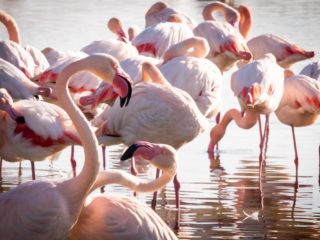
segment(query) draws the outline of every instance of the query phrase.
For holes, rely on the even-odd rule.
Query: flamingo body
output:
[[[319,82],[320,78],[320,61],[316,61],[318,62],[313,62],[304,67],[301,71],[300,74],[305,75],[318,80]]]

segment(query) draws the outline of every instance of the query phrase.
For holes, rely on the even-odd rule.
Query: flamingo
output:
[[[240,128],[249,129],[255,125],[261,113],[266,115],[266,116],[275,111],[279,105],[282,96],[284,85],[284,70],[276,62],[275,57],[271,54],[267,54],[262,58],[254,61],[244,66],[232,74],[231,83],[231,87],[234,93],[237,97],[242,110],[244,111],[244,116],[236,109],[232,109],[226,112],[222,119],[223,120],[211,129],[210,136],[210,143],[208,147],[208,151],[211,159],[213,157],[212,152],[213,154],[214,145],[221,140],[225,133],[227,126],[233,119]],[[260,152],[262,157],[263,148],[268,126],[268,117],[267,117],[266,126],[264,135],[261,139],[261,148]]]
[[[154,3],[148,10],[145,15],[145,22],[146,22],[145,26],[146,28],[155,24],[162,22],[167,22],[168,18],[174,14],[176,14],[181,17],[183,23],[187,24],[192,30],[194,28],[196,24],[193,19],[192,19],[182,12],[181,12],[169,7],[167,3],[162,1],[157,1],[159,2]]]
[[[240,17],[239,13],[235,9],[231,7],[226,4],[216,1],[212,2],[204,7],[202,14],[205,21],[201,23],[192,30],[196,36],[204,37],[208,41],[210,48],[210,52],[207,56],[207,58],[216,64],[222,72],[229,70],[237,61],[242,60],[247,61],[251,60],[252,56],[250,51],[244,38],[239,31],[235,26],[239,21]],[[213,13],[217,11],[221,12],[225,16],[226,21],[219,21],[214,18]]]
[[[315,57],[314,51],[307,51],[301,47],[282,37],[277,35],[271,34],[263,34],[249,40],[247,43],[249,48],[253,55],[253,59],[257,59],[268,53],[272,53],[276,57],[278,64],[282,67],[287,69],[291,67],[294,63]]]
[[[90,43],[80,50],[88,54],[103,53],[109,54],[113,56],[120,61],[124,60],[129,57],[135,56],[139,54],[137,50],[131,43],[127,35],[124,31],[122,22],[118,18],[112,17],[108,22],[108,26],[109,30],[117,35],[119,39],[98,40]],[[131,38],[133,38],[136,33],[135,32]],[[135,30],[132,27],[131,30]]]
[[[45,69],[49,66],[49,64],[43,54],[39,50],[34,47],[29,45],[25,46],[25,47],[21,45],[21,39],[19,30],[16,22],[13,17],[4,11],[0,9],[0,20],[5,26],[7,30],[9,36],[9,40],[0,40],[0,56],[14,65],[24,72],[26,76],[30,79],[39,74]]]
[[[316,123],[319,118],[320,114],[320,82],[312,78],[305,75],[295,75],[291,72],[291,76],[286,78],[284,82],[284,92],[279,106],[275,112],[276,116],[282,123],[290,126],[292,130],[293,141],[294,145],[296,172],[296,177],[298,177],[298,167],[299,159],[298,155],[296,139],[295,134],[295,127],[303,127],[311,125]]]
[[[101,194],[100,195],[87,197],[87,202],[83,208],[76,224],[72,230],[71,239],[83,240],[86,239],[94,239],[98,240],[115,239],[123,240],[128,239],[154,239],[161,240],[178,239],[172,231],[167,225],[152,209],[136,200],[136,198],[115,196],[111,195]],[[90,191],[92,191],[104,185],[111,184],[119,184],[139,192],[149,192],[154,191],[164,186],[171,181],[176,173],[178,163],[176,150],[171,146],[163,144],[156,144],[139,141],[129,147],[122,156],[120,160],[125,160],[132,157],[141,157],[163,171],[162,176],[155,180],[150,182],[145,182],[134,176],[125,172],[118,170],[111,170],[99,173],[96,181]]]
[[[56,240],[66,239],[70,237],[72,227],[74,226],[78,218],[86,197],[94,183],[98,174],[99,169],[98,152],[97,153],[98,141],[89,123],[85,117],[73,102],[67,90],[67,82],[71,75],[80,70],[86,70],[94,72],[107,81],[119,84],[119,82],[114,82],[115,71],[114,70],[115,59],[107,56],[100,55],[96,55],[82,59],[67,66],[59,75],[57,83],[57,94],[60,104],[69,115],[79,134],[85,153],[84,165],[80,174],[76,177],[71,179],[51,181],[32,181],[22,184],[11,190],[0,195],[0,212],[1,216],[0,223],[0,235],[10,239],[47,239]],[[127,95],[129,86],[120,89],[123,94],[123,97],[129,100]]]
[[[320,80],[320,61],[315,61],[311,63],[310,63],[303,68],[300,72],[299,74],[305,75],[318,80],[319,82]]]
[[[163,22],[150,26],[146,28],[141,32],[133,39],[132,43],[138,50],[140,54],[157,58],[161,60],[166,50],[168,50],[171,46],[188,38],[193,37],[193,33],[191,29],[186,24],[179,22]]]
[[[152,63],[146,62],[142,65],[142,75],[146,81],[151,78],[152,82],[142,82],[134,85],[131,101],[132,102],[127,108],[120,112],[118,107],[117,100],[114,105],[92,120],[92,124],[98,128],[97,133],[100,145],[108,145],[118,143],[123,143],[128,146],[139,140],[167,144],[172,146],[176,149],[191,141],[207,128],[208,122],[196,105],[194,101],[189,94],[182,90],[174,87],[164,78],[159,70]],[[179,213],[180,207],[179,192],[180,184],[176,175],[174,181],[176,197],[176,205]],[[178,219],[176,228],[180,221]]]
[[[203,58],[209,53],[209,47],[207,42],[204,38],[198,37],[194,37],[183,41],[171,47],[164,55],[164,63],[159,68],[164,77],[174,86],[182,89],[189,93],[196,103],[203,115],[209,118],[215,117],[220,110],[222,104],[221,97],[221,90],[222,76],[220,71],[216,65],[207,59]]]
[[[42,87],[33,82],[24,75],[17,67],[1,58],[0,59],[0,87],[5,88],[14,99],[32,99],[41,95],[45,97],[53,98],[52,93],[52,89],[48,87]]]

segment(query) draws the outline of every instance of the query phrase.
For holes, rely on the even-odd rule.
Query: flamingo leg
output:
[[[298,167],[299,161],[297,147],[295,133],[294,127],[292,126],[291,125],[293,139],[294,147],[295,155],[295,159],[294,161],[296,169],[296,184],[298,187]]]
[[[258,121],[259,127],[260,141],[261,143],[262,141],[262,126],[261,119],[261,115],[259,115]]]
[[[72,168],[73,176],[74,178],[76,175],[76,161],[74,157],[74,145],[72,145],[71,148],[71,156],[70,160]]]
[[[20,160],[19,165],[18,176],[21,177],[22,175],[22,169],[21,162]]]
[[[31,165],[32,175],[32,180],[35,180],[35,165],[34,161],[30,161]]]
[[[263,135],[261,139],[260,146],[259,164],[259,169],[260,167],[259,174],[259,175],[261,179],[263,166],[265,164],[265,160],[266,156],[265,157],[266,151],[266,147],[267,137],[269,129],[269,117],[270,116],[266,115],[266,119],[265,124],[264,131]]]
[[[103,170],[107,169],[106,168],[106,146],[103,145],[101,148],[102,150],[103,166]]]
[[[153,198],[151,202],[151,207],[154,211],[155,210],[157,201],[157,192],[156,190],[153,194]],[[160,169],[157,168],[156,173],[156,179],[159,178],[160,173]]]
[[[178,181],[177,173],[174,177],[173,181],[174,185],[175,192],[176,204],[176,210],[177,208],[176,216],[176,220],[174,229],[177,230],[180,228],[180,191],[181,185],[179,179]]]
[[[220,122],[221,116],[221,112],[219,112],[216,117],[215,120],[216,120],[216,124],[219,124]],[[219,148],[218,143],[216,143],[216,150],[218,153]]]
[[[2,178],[2,165],[3,161],[2,157],[0,157],[0,181]]]
[[[137,175],[137,171],[135,162],[135,158],[133,156],[131,159],[131,174],[135,176]],[[136,196],[137,196],[137,192],[134,192],[133,195]]]
[[[320,144],[319,146],[319,151],[318,149],[319,153],[319,170],[318,183],[320,186]]]

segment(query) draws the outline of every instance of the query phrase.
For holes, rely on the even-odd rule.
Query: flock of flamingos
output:
[[[108,23],[109,30],[116,34],[117,38],[94,41],[77,52],[64,52],[50,48],[39,50],[29,45],[22,45],[17,24],[9,14],[0,10],[0,21],[7,27],[9,40],[0,40],[0,154],[1,160],[16,162],[29,159],[32,164],[33,180],[0,194],[0,236],[6,239],[78,239],[177,239],[176,235],[157,214],[154,210],[137,201],[134,197],[120,197],[104,194],[89,196],[94,190],[107,184],[118,183],[137,192],[155,192],[173,180],[176,194],[177,220],[175,228],[179,228],[179,180],[177,176],[177,151],[185,144],[191,141],[207,128],[209,119],[215,119],[216,123],[210,133],[209,153],[213,158],[219,140],[223,137],[229,123],[233,120],[241,128],[249,129],[259,122],[260,130],[260,163],[264,162],[265,149],[269,128],[269,115],[273,112],[282,123],[291,126],[295,147],[295,163],[298,168],[298,155],[293,128],[315,124],[320,114],[320,62],[312,62],[298,74],[291,72],[290,66],[299,61],[313,58],[315,54],[272,33],[258,36],[248,40],[247,36],[252,26],[252,18],[249,8],[244,5],[237,7],[215,1],[206,5],[202,11],[203,22],[197,23],[185,14],[163,2],[155,2],[145,14],[145,27],[142,31],[132,26],[126,32],[119,18],[111,18]],[[74,176],[70,179],[50,181],[35,180],[35,170],[33,162],[57,157],[61,150],[73,145],[82,145],[85,158],[83,168],[77,173],[73,147],[70,160]],[[132,174],[119,170],[107,170],[103,158],[104,170],[100,170],[101,162],[98,158],[98,148],[121,143],[127,147],[120,160],[131,159]],[[231,109],[220,117],[222,74],[237,64],[237,70],[232,73],[231,87],[240,104],[240,109]],[[157,178],[149,182],[139,179],[136,175],[134,161],[135,157],[144,159],[157,168]],[[265,125],[261,124],[260,115],[265,115]],[[154,194],[153,205],[154,209],[158,197]]]

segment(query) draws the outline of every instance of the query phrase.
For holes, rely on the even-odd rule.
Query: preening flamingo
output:
[[[196,25],[193,19],[192,19],[182,12],[174,9],[170,7],[167,3],[162,1],[157,1],[159,2],[154,3],[148,10],[145,15],[145,26],[146,28],[155,24],[162,22],[167,22],[169,17],[173,15],[178,15],[181,19],[183,23],[187,24],[192,30]]]
[[[39,50],[34,47],[29,45],[25,46],[25,47],[21,45],[21,39],[19,30],[16,22],[13,17],[4,11],[0,9],[0,20],[5,26],[7,30],[9,36],[9,40],[0,40],[0,57],[8,61],[24,72],[27,77],[31,78],[41,73],[45,69],[49,66],[47,61],[43,54]]]
[[[139,53],[148,56],[155,57],[161,59],[166,51],[173,45],[193,36],[193,32],[186,24],[178,22],[162,22],[157,24],[156,24],[146,28],[141,32],[133,39],[132,44],[138,49]]]
[[[164,63],[158,67],[165,78],[174,86],[188,92],[195,101],[198,107],[204,116],[211,118],[215,117],[220,112],[221,104],[222,106],[221,94],[222,74],[216,65],[204,57],[209,53],[209,47],[207,42],[204,38],[198,37],[192,37],[194,38],[187,39],[171,47],[165,54],[163,59]]]
[[[284,68],[290,68],[292,64],[301,61],[308,59],[313,58],[315,54],[313,51],[307,51],[301,47],[279,36],[272,34],[265,34],[257,36],[251,39],[247,42],[249,48],[253,55],[253,59],[258,59],[262,57],[265,53],[272,53],[276,58],[279,65]]]
[[[254,61],[244,66],[232,74],[231,83],[231,87],[235,95],[238,99],[242,111],[244,111],[244,116],[238,109],[232,109],[226,112],[222,119],[223,120],[211,129],[210,136],[211,140],[208,149],[209,154],[212,159],[213,156],[214,145],[222,139],[225,133],[227,127],[233,119],[240,128],[248,129],[254,126],[259,118],[260,114],[268,115],[276,110],[280,102],[283,93],[284,83],[284,71],[276,62],[275,57],[271,54],[267,54],[262,58]],[[261,140],[261,146],[264,146],[263,142],[267,133],[268,125],[268,121],[266,121],[265,133]],[[261,148],[261,153],[264,151]]]
[[[117,18],[111,18],[108,22],[108,26],[109,30],[117,35],[118,39],[113,39],[97,40],[90,43],[80,50],[88,54],[102,53],[109,54],[113,56],[120,61],[127,59],[127,58],[135,56],[139,54],[137,50],[131,43],[127,35],[123,29],[122,22]]]
[[[163,240],[178,239],[172,231],[154,210],[136,200],[136,198],[115,196],[108,194],[101,194],[97,196],[88,196],[86,204],[82,210],[78,220],[72,231],[71,239],[81,240],[88,239],[104,240],[111,239],[117,239],[121,240],[130,239],[152,239]],[[153,165],[162,170],[163,174],[156,180],[149,182],[144,181],[128,173],[118,170],[110,170],[99,174],[95,183],[91,189],[92,191],[102,186],[110,184],[119,184],[134,191],[141,192],[148,192],[155,191],[163,187],[170,182],[176,173],[178,163],[176,150],[171,146],[163,144],[156,144],[140,141],[130,146],[122,156],[120,160],[125,160],[132,157],[141,157],[149,161]]]
[[[308,76],[317,80],[320,81],[320,61],[316,61],[311,63],[310,63],[303,68],[300,73],[300,74]]]
[[[9,93],[14,100],[21,99],[32,99],[40,95],[47,97],[52,97],[52,92],[51,88],[47,87],[42,87],[33,82],[24,75],[17,67],[1,58],[0,59],[0,88],[5,88]]]
[[[203,131],[205,130],[208,124],[207,120],[199,110],[194,101],[189,94],[182,90],[171,86],[156,67],[150,63],[147,62],[143,64],[143,74],[144,79],[151,79],[152,82],[143,82],[139,83],[134,86],[130,105],[122,111],[118,108],[117,99],[113,106],[107,109],[99,116],[95,118],[92,122],[95,126],[99,127],[98,138],[101,144],[107,145],[120,142],[130,145],[136,141],[145,141],[168,144],[178,149],[183,145],[191,141]],[[176,205],[179,210],[179,183],[176,176],[174,179],[176,195]]]
[[[226,4],[216,1],[209,4],[204,7],[202,14],[205,21],[201,23],[192,30],[196,36],[204,37],[208,42],[210,47],[210,51],[207,58],[216,64],[222,72],[229,70],[238,60],[248,61],[253,57],[244,38],[239,31],[235,26],[239,22],[240,18],[238,11],[231,7]],[[212,14],[217,11],[220,12],[224,15],[225,21],[216,20]]]
[[[65,180],[47,181],[33,181],[22,184],[11,190],[0,195],[0,212],[1,216],[0,223],[0,235],[4,236],[8,239],[49,239],[54,240],[69,239],[71,230],[78,218],[86,197],[94,183],[98,174],[99,166],[98,154],[97,150],[98,146],[98,142],[89,123],[85,117],[73,102],[67,90],[67,82],[71,75],[80,70],[87,70],[95,73],[100,77],[111,83],[121,85],[119,82],[113,80],[115,75],[114,70],[115,59],[109,57],[100,55],[96,55],[82,59],[67,66],[59,75],[57,82],[57,94],[60,104],[69,115],[79,134],[85,153],[85,158],[83,168],[81,172],[77,177]],[[120,91],[122,96],[127,99],[128,85]]]
[[[319,118],[320,114],[320,82],[312,78],[305,75],[292,75],[292,76],[285,79],[284,84],[284,92],[279,106],[275,112],[278,119],[284,124],[291,126],[292,130],[293,139],[295,156],[296,172],[296,177],[298,177],[298,156],[297,145],[294,131],[295,127],[302,127],[311,125],[316,123]]]

